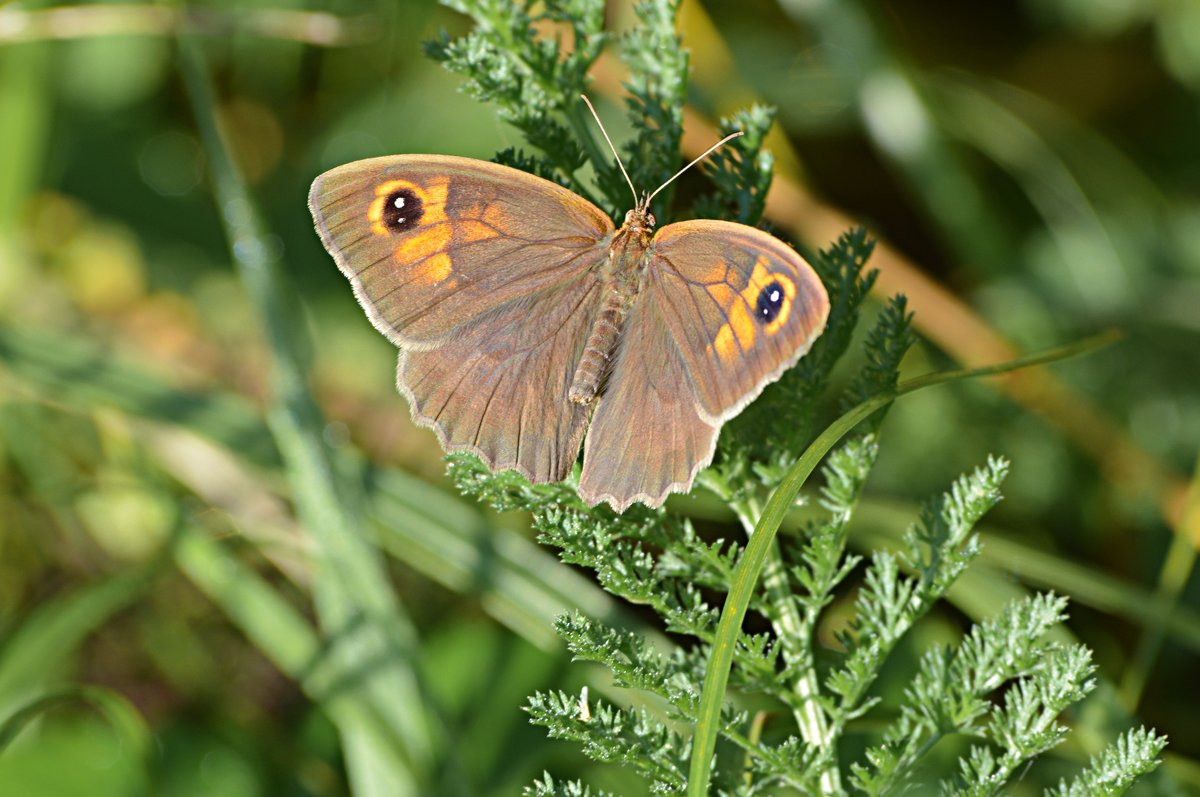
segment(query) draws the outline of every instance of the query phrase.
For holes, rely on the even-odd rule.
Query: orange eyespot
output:
[[[368,208],[367,218],[375,235],[389,235],[406,232],[422,224],[430,224],[446,221],[445,205],[447,198],[449,178],[430,181],[424,186],[412,181],[400,179],[390,180],[375,187],[376,196]]]
[[[446,214],[449,178],[439,178],[423,184],[403,179],[388,180],[375,187],[375,197],[368,208],[367,217],[373,234],[384,236],[408,233],[399,239],[392,257],[401,268],[414,270],[413,279],[417,282],[429,285],[440,283],[449,278],[452,272],[452,258],[448,252],[453,234],[453,226]]]
[[[727,271],[724,263],[717,264],[708,272],[715,284],[708,284],[708,290],[726,311],[728,321],[718,329],[711,347],[722,360],[731,361],[753,346],[760,328],[768,335],[775,335],[787,322],[796,290],[794,281],[784,274],[770,272],[767,257],[759,256],[745,287],[736,292],[724,282]]]

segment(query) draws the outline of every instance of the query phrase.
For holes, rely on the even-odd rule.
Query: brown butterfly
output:
[[[823,329],[830,308],[825,290],[811,266],[786,244],[754,227],[714,219],[672,223],[655,232],[649,201],[661,188],[637,201],[619,229],[594,204],[553,182],[495,163],[453,156],[399,155],[358,161],[324,172],[312,184],[308,202],[317,230],[376,328],[400,348],[397,383],[417,424],[433,428],[446,451],[473,451],[492,469],[515,469],[535,483],[565,480],[587,433],[578,495],[591,505],[606,502],[620,512],[636,501],[658,507],[670,492],[689,490],[697,473],[712,460],[719,429],[805,353]]]

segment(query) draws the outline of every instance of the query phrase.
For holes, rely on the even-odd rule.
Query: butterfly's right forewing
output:
[[[651,244],[647,300],[660,305],[671,338],[682,355],[699,410],[706,420],[720,425],[740,411],[808,351],[825,326],[830,307],[827,293],[815,271],[795,250],[765,232],[745,225],[715,220],[691,220],[662,227]]]
[[[449,335],[463,332],[477,318],[512,301],[531,301],[537,296],[584,273],[605,255],[614,228],[606,215],[590,203],[555,183],[500,165],[454,156],[402,155],[357,161],[325,172],[313,182],[308,203],[322,241],[349,280],[375,326],[397,344],[424,348]]]
[[[537,483],[564,479],[576,458],[591,408],[570,402],[567,393],[601,295],[597,268],[606,260],[613,227],[606,215],[585,200],[555,184],[510,168],[469,159],[443,156],[392,156],[348,164],[317,177],[309,196],[317,230],[377,328],[401,347],[397,387],[408,397],[415,422],[433,428],[446,449],[474,451],[493,469],[515,468]]]

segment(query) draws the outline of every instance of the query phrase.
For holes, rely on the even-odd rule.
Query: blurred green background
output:
[[[414,428],[393,385],[394,349],[370,327],[313,231],[304,196],[316,173],[355,158],[397,152],[437,152],[487,158],[519,138],[420,53],[423,39],[468,30],[466,18],[430,2],[278,2],[183,6],[0,4],[0,721],[36,698],[55,695],[0,755],[0,794],[515,794],[544,769],[633,795],[640,786],[528,726],[519,706],[534,688],[606,689],[601,673],[566,660],[549,623],[572,607],[637,626],[649,622],[531,543],[524,518],[487,515],[452,491],[434,434]],[[907,373],[997,359],[1116,326],[1127,334],[1119,345],[1023,381],[961,384],[921,393],[896,405],[852,540],[860,547],[894,544],[920,502],[993,452],[1014,461],[1004,504],[987,518],[984,557],[914,643],[943,638],[1027,588],[1052,589],[1073,598],[1070,631],[1096,651],[1103,686],[1070,720],[1081,732],[1019,786],[1029,792],[1071,769],[1136,717],[1171,738],[1161,793],[1200,793],[1200,586],[1193,574],[1200,526],[1200,4],[1194,0],[1030,0],[1015,2],[755,0],[733,3],[684,1],[679,25],[694,64],[689,122],[711,121],[755,100],[778,105],[779,201],[770,221],[807,247],[826,246],[844,220],[864,223],[880,240],[881,292],[908,292],[926,340],[906,361]],[[198,131],[195,103],[216,119],[263,218],[259,254],[282,265],[288,312],[302,321],[298,364],[316,408],[271,403],[280,388],[261,297],[231,256],[225,226],[241,212],[209,179],[215,155]],[[714,537],[741,533],[719,505],[701,495],[671,501]],[[619,137],[618,61],[607,60],[597,86],[600,111]],[[183,32],[203,56],[189,74],[174,37]],[[609,3],[608,21],[617,31],[631,24],[628,3]],[[197,78],[207,69],[213,98],[197,98]],[[904,688],[903,654],[888,688]]]

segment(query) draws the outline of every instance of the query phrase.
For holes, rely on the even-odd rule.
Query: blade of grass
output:
[[[369,40],[375,33],[369,19],[340,17],[324,12],[297,11],[278,8],[260,10],[236,7],[230,10],[197,7],[173,8],[160,5],[107,4],[66,6],[44,9],[24,9],[10,5],[0,9],[0,44],[126,35],[167,36],[182,33],[234,36],[240,34],[301,42],[315,46],[343,46]]]
[[[322,654],[322,644],[312,624],[261,576],[203,530],[186,524],[180,530],[172,550],[176,565],[281,672],[295,679],[319,701],[321,696],[304,677]]]
[[[350,728],[358,736],[364,735],[403,756],[407,748],[405,740],[397,736],[398,730],[387,704],[372,704],[352,688],[346,688],[347,668],[335,659],[335,653],[308,620],[281,595],[276,587],[211,538],[202,528],[186,525],[180,531],[174,549],[175,561],[182,572],[221,609],[252,643],[282,672],[297,682],[308,697],[323,708],[340,728]],[[402,759],[406,765],[420,763]]]
[[[123,758],[132,759],[142,765],[138,768],[139,783],[135,795],[149,793],[148,765],[154,749],[152,734],[138,710],[118,692],[107,688],[91,686],[76,686],[43,695],[24,704],[0,723],[0,755],[23,729],[50,709],[62,704],[84,703],[96,709],[113,729],[121,743]]]
[[[865,135],[899,179],[908,184],[913,202],[924,208],[932,226],[956,252],[961,261],[984,265],[996,274],[1010,267],[1016,244],[995,219],[1004,217],[995,206],[995,198],[982,190],[963,151],[951,142],[934,120],[930,103],[924,98],[915,68],[893,46],[873,4],[857,0],[835,3],[812,3],[801,0],[781,0],[780,7],[801,27],[813,31],[831,68],[852,82],[846,95],[854,98]]]
[[[734,649],[754,590],[778,530],[793,505],[803,485],[825,455],[859,423],[899,397],[923,388],[952,381],[1000,374],[1085,354],[1115,341],[1119,337],[1114,333],[1107,333],[1041,353],[990,366],[930,374],[902,382],[896,390],[861,403],[844,414],[823,431],[803,453],[768,499],[758,523],[735,567],[730,590],[722,610],[704,679],[692,748],[688,786],[688,797],[706,797],[720,724],[720,712],[728,682]]]
[[[316,544],[314,598],[323,635],[334,648],[329,655],[342,669],[344,690],[387,719],[403,748],[398,750],[356,719],[339,723],[351,781],[358,795],[417,795],[433,775],[435,742],[441,734],[438,724],[429,710],[413,664],[417,642],[415,632],[388,581],[379,553],[367,538],[358,515],[346,509],[322,438],[323,422],[308,389],[305,339],[294,309],[298,304],[280,273],[280,263],[253,200],[230,155],[216,120],[216,105],[203,55],[195,41],[183,36],[178,40],[181,71],[210,165],[215,194],[235,266],[260,315],[274,356],[270,378],[273,399],[268,421],[283,458],[299,517]]]
[[[85,639],[108,621],[114,614],[135,601],[147,589],[162,566],[160,561],[144,567],[124,571],[43,603],[25,617],[23,621],[4,641],[0,649],[0,706],[10,705],[15,700],[23,699],[45,687],[45,679],[58,674],[56,667],[47,663],[68,662]]]
[[[560,650],[561,641],[553,629],[554,620],[565,612],[580,611],[591,617],[649,635],[649,628],[593,582],[517,532],[493,524],[473,506],[396,470],[379,472],[372,496],[372,519],[381,545],[392,554],[457,592],[477,592],[484,611],[543,650]]]
[[[32,385],[38,394],[85,412],[97,405],[114,407],[132,415],[188,428],[236,453],[243,459],[262,469],[276,470],[282,467],[278,449],[259,413],[249,400],[230,393],[184,390],[170,385],[160,374],[101,343],[77,336],[63,335],[46,328],[24,328],[0,325],[0,360],[6,370]]]
[[[244,514],[254,494],[276,490],[275,473],[283,469],[278,450],[253,403],[233,393],[189,391],[174,387],[153,370],[94,341],[0,325],[0,359],[15,383],[44,399],[82,411],[106,405],[162,426],[149,438],[161,465],[200,497],[229,512],[238,526],[286,573],[293,569],[272,555],[277,535],[260,530],[261,518]],[[363,512],[381,546],[397,560],[456,592],[474,591],[488,614],[540,647],[560,644],[551,627],[557,614],[575,609],[626,628],[642,626],[596,585],[518,533],[492,522],[474,505],[393,468],[373,470]],[[200,439],[181,440],[178,430],[197,435]],[[362,464],[351,464],[345,470],[361,470]],[[208,451],[193,450],[196,445],[208,446]],[[217,463],[199,467],[201,459]]]
[[[24,203],[36,189],[45,151],[49,146],[50,136],[48,131],[53,102],[49,86],[55,65],[53,50],[44,44],[24,47],[0,49],[0,97],[4,97],[4,113],[0,115],[0,140],[5,144],[0,150],[0,173],[6,176],[0,183],[0,253],[4,258],[6,269],[21,263],[15,255],[18,244],[15,234]]]
[[[1176,532],[1161,567],[1155,597],[1156,609],[1151,620],[1143,629],[1130,664],[1122,676],[1118,691],[1122,704],[1131,712],[1136,710],[1153,666],[1161,650],[1168,624],[1177,614],[1186,588],[1195,570],[1197,551],[1185,534]],[[1198,457],[1192,480],[1185,499],[1180,521],[1181,529],[1200,522],[1200,457]]]
[[[935,77],[922,83],[937,101],[931,104],[938,126],[993,161],[1013,178],[1041,217],[1047,236],[1058,245],[1061,259],[1071,277],[1071,295],[1086,305],[1093,315],[1109,312],[1123,301],[1132,301],[1139,291],[1132,283],[1131,265],[1121,260],[1121,248],[1114,241],[1120,235],[1111,229],[1069,167],[1039,129],[967,78]],[[1080,255],[1080,238],[1090,243]]]

